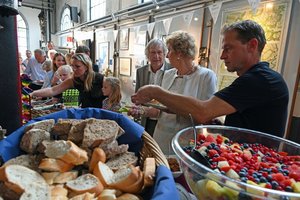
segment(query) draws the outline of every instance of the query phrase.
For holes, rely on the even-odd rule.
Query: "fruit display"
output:
[[[293,200],[300,199],[300,145],[287,140],[251,130],[220,126],[197,126],[196,146],[193,132],[191,128],[184,129],[175,136],[172,142],[172,146],[175,152],[181,161],[180,163],[186,179],[191,189],[198,199],[213,200],[257,200],[264,199]],[[198,162],[191,156],[191,151],[196,151],[204,157],[209,166]]]

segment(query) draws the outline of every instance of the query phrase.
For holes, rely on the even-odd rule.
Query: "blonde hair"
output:
[[[66,63],[66,62],[65,58],[63,54],[58,52],[59,53],[55,53],[55,54],[52,61],[52,69],[55,73],[58,69],[58,67],[55,62],[56,62],[56,58],[59,56],[62,56],[64,61],[65,61],[65,65]]]
[[[81,53],[77,53],[72,56],[71,63],[75,60],[82,62],[87,68],[87,71],[85,73],[84,87],[84,91],[90,91],[92,88],[92,83],[94,79],[95,75],[95,74],[92,67],[92,62],[90,58],[87,54]],[[78,83],[78,82],[75,78],[74,81]]]
[[[122,97],[121,92],[120,80],[118,78],[114,77],[105,77],[104,80],[105,81],[110,85],[112,89],[112,93],[110,97],[109,98],[108,103],[111,105],[116,104],[120,102]]]
[[[185,56],[190,57],[194,59],[197,51],[195,43],[195,40],[193,36],[187,32],[183,31],[179,30],[181,31],[176,31],[174,32],[166,38],[166,43],[171,46],[174,50],[176,52],[182,53]]]
[[[66,53],[65,56],[66,64],[68,65],[72,64],[71,63],[72,54],[70,53]]]

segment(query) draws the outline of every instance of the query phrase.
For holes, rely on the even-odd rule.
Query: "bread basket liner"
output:
[[[115,121],[124,129],[125,133],[117,139],[120,144],[129,144],[129,151],[135,152],[136,154],[140,156],[140,163],[141,165],[146,157],[154,157],[156,161],[157,166],[155,184],[148,192],[143,194],[143,199],[153,199],[157,200],[164,199],[173,199],[171,200],[179,199],[179,197],[174,180],[166,159],[158,145],[148,133],[144,131],[144,128],[127,117],[121,114],[96,108],[70,108],[43,116],[32,120],[12,133],[3,140],[0,141],[0,155],[4,162],[10,159],[19,156],[24,152],[18,147],[23,134],[25,126],[31,123],[47,119],[55,119],[56,121],[60,118],[67,119],[67,118],[74,119],[84,119],[93,117],[99,119],[109,119]]]

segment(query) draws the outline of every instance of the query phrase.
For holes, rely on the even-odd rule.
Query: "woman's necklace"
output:
[[[178,77],[183,77],[185,75],[189,75],[195,72],[197,68],[197,67],[193,65],[191,69],[186,72],[186,73],[178,75]]]

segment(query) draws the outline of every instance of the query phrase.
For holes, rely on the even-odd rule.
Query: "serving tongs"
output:
[[[193,159],[209,168],[211,167],[209,166],[211,166],[209,162],[205,157],[205,156],[200,153],[197,149],[196,147],[197,145],[197,132],[193,118],[191,114],[189,114],[190,120],[192,125],[194,136],[194,145],[192,149],[190,154]]]

